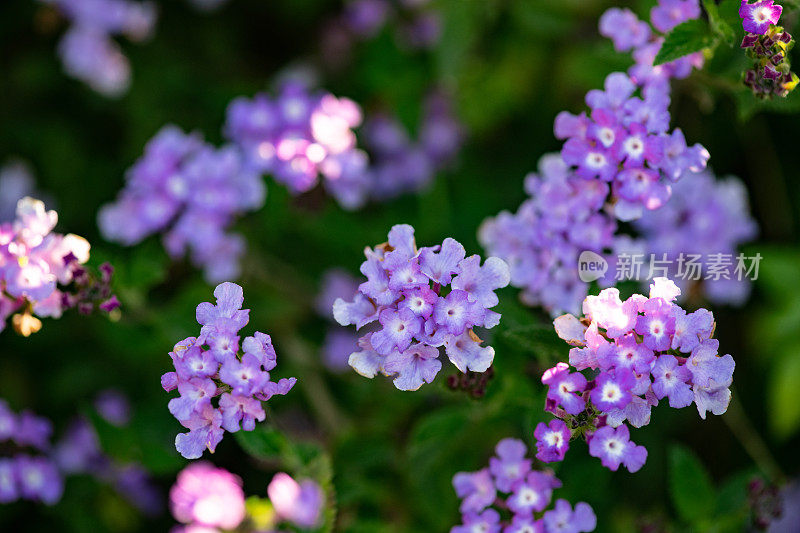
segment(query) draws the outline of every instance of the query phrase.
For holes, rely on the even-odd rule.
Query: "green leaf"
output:
[[[729,24],[725,21],[720,12],[719,7],[715,2],[715,0],[703,0],[703,5],[708,16],[711,28],[716,34],[727,42],[729,46],[733,46],[736,40],[737,35]],[[729,2],[732,0],[727,0],[725,1]]]
[[[536,357],[542,365],[549,367],[556,362],[564,359],[570,348],[565,342],[558,337],[551,323],[544,324],[535,323],[509,328],[502,332],[502,339],[512,346]]]
[[[681,518],[690,523],[694,523],[709,517],[715,508],[716,502],[716,494],[710,476],[700,461],[692,451],[685,447],[676,445],[670,449],[669,458],[669,470],[668,474],[670,493],[674,506]]]
[[[274,428],[267,426],[257,426],[255,430],[251,431],[239,431],[234,434],[239,444],[248,454],[261,460],[278,461],[285,457],[292,450],[292,445],[284,435]]]
[[[654,61],[655,66],[670,62],[690,54],[715,45],[716,40],[709,27],[705,21],[700,19],[693,19],[684,22],[675,27],[666,37]]]

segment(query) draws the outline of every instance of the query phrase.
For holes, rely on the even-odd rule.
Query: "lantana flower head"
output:
[[[728,409],[734,365],[731,355],[719,356],[719,342],[711,338],[714,328],[713,314],[703,308],[688,314],[676,302],[681,290],[668,278],[656,278],[651,285],[649,296],[636,294],[622,301],[616,288],[603,289],[598,296],[588,296],[584,302],[584,319],[565,314],[554,321],[556,333],[571,345],[568,364],[562,362],[545,372],[542,380],[551,386],[545,409],[557,417],[547,425],[540,423],[535,432],[539,459],[546,462],[562,461],[570,440],[582,436],[588,441],[590,454],[601,459],[603,465],[615,471],[621,464],[633,473],[644,465],[648,451],[630,440],[629,426],[636,428],[649,424],[652,407],[666,398],[671,407],[682,408],[694,403],[701,418],[705,419],[707,411],[720,416]],[[585,371],[591,371],[590,378],[575,379]],[[566,385],[580,381],[580,387]]]
[[[430,383],[441,369],[440,348],[461,372],[485,372],[493,362],[494,348],[483,345],[473,328],[492,328],[498,324],[500,315],[490,309],[499,303],[494,291],[507,285],[510,279],[506,262],[491,256],[482,265],[479,256],[466,257],[465,248],[452,238],[445,239],[441,246],[417,248],[412,226],[396,225],[390,231],[387,243],[365,250],[366,260],[360,267],[367,280],[360,285],[352,301],[337,299],[333,306],[333,316],[342,326],[353,325],[365,332],[359,341],[360,350],[351,354],[349,364],[361,375],[371,378],[380,373],[394,377],[394,385],[400,390],[416,390],[425,383]]]
[[[252,431],[257,421],[263,421],[266,415],[262,402],[269,400],[273,395],[286,395],[296,382],[296,378],[282,378],[274,382],[270,373],[277,365],[277,357],[269,335],[259,332],[240,341],[239,331],[249,322],[249,309],[243,309],[243,292],[241,286],[226,281],[215,288],[216,304],[205,302],[197,306],[196,318],[202,328],[198,337],[190,337],[178,343],[170,354],[175,370],[164,374],[161,379],[162,387],[168,392],[177,389],[180,396],[169,401],[169,410],[189,432],[176,436],[176,448],[185,458],[199,458],[207,447],[212,454],[226,432]]]

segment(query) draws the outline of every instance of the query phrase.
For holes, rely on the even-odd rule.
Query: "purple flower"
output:
[[[299,483],[285,473],[279,473],[274,476],[267,489],[267,493],[276,513],[279,518],[290,522],[296,526],[308,529],[314,528],[318,526],[322,517],[322,511],[325,504],[325,496],[321,487],[315,482],[311,480],[303,480]]]
[[[478,302],[470,299],[470,295],[465,291],[457,289],[453,289],[445,298],[439,298],[434,307],[433,317],[437,324],[447,329],[450,334],[455,335],[459,335],[473,326],[483,324],[485,313],[485,307]]]
[[[551,474],[537,471],[533,471],[528,474],[524,480],[515,485],[512,495],[508,498],[507,503],[510,509],[516,514],[520,514],[524,516],[531,516],[535,512],[539,512],[545,509],[550,503],[552,496],[552,490],[561,486],[561,482]]]
[[[461,472],[456,474],[453,479],[453,483],[457,496],[462,499],[460,510],[463,513],[479,513],[494,502],[496,495],[496,488],[489,469],[483,469],[476,472]]]
[[[490,346],[481,346],[481,341],[477,339],[467,331],[458,336],[449,336],[445,338],[444,343],[446,354],[451,362],[462,372],[466,372],[469,370],[475,372],[483,372],[487,370],[493,361],[495,353],[494,348]]]
[[[651,10],[651,22],[656,29],[663,33],[667,33],[679,24],[687,20],[699,18],[701,14],[699,4],[697,0],[659,0],[658,5]]]
[[[9,503],[19,499],[19,491],[17,479],[17,474],[16,461],[12,458],[0,458],[0,503]]]
[[[549,424],[539,423],[534,432],[534,436],[537,440],[536,444],[537,450],[536,458],[546,463],[562,461],[569,447],[569,442],[571,438],[571,433],[564,421],[557,419],[549,421]]]
[[[617,338],[633,330],[637,323],[638,311],[638,304],[634,301],[629,299],[623,303],[619,297],[619,291],[615,288],[604,289],[598,296],[587,296],[583,304],[583,311],[586,316],[606,330],[609,337]]]
[[[368,280],[358,286],[358,291],[350,302],[338,297],[333,305],[333,317],[342,325],[355,324],[359,329],[378,318],[380,329],[371,326],[359,340],[360,351],[351,351],[348,362],[361,375],[371,378],[379,372],[395,376],[395,385],[401,390],[415,390],[424,383],[432,380],[441,368],[438,348],[443,346],[450,360],[462,371],[484,372],[493,363],[494,349],[482,345],[473,327],[491,328],[499,323],[500,315],[489,308],[499,303],[494,291],[507,283],[507,267],[501,259],[489,257],[483,265],[477,255],[466,258],[463,246],[449,237],[441,246],[417,248],[413,228],[408,225],[396,225],[390,230],[387,243],[365,250],[366,260],[360,269]]]
[[[95,406],[101,417],[113,425],[120,427],[127,425],[130,420],[130,404],[127,397],[117,390],[110,389],[100,392],[95,401]]]
[[[650,370],[651,365],[655,359],[653,351],[643,344],[639,343],[636,337],[633,333],[628,333],[623,336],[616,339],[616,344],[608,349],[602,350],[598,360],[600,367],[606,370],[613,368],[626,368],[640,372],[646,372]]]
[[[615,409],[623,409],[630,403],[632,396],[631,390],[635,384],[635,378],[633,372],[629,369],[617,367],[613,372],[601,372],[595,380],[595,386],[591,391],[590,396],[593,404],[604,413]]]
[[[175,519],[182,523],[227,529],[235,529],[245,518],[245,502],[240,479],[227,471],[204,462],[189,465],[180,472],[170,492],[170,508]]]
[[[413,313],[411,310],[405,308],[398,311],[390,309],[386,309],[380,313],[380,321],[383,327],[381,330],[373,334],[371,339],[371,343],[376,352],[382,355],[387,355],[395,350],[403,351],[410,346],[413,338],[419,334],[422,326],[422,319]]]
[[[577,503],[573,510],[569,503],[563,499],[558,499],[555,504],[554,509],[545,512],[542,519],[545,533],[580,533],[593,531],[596,527],[597,522],[596,517],[592,509],[587,503],[581,502]]]
[[[625,52],[641,46],[646,43],[650,36],[651,32],[649,25],[645,21],[640,21],[636,15],[629,9],[612,8],[604,12],[599,21],[599,28],[600,34],[611,39],[614,45],[615,50],[619,52]]]
[[[561,405],[567,413],[575,415],[583,411],[585,407],[585,399],[580,394],[586,389],[587,381],[585,377],[578,372],[572,373],[569,372],[569,366],[565,363],[558,363],[556,366],[546,371],[541,378],[542,383],[549,386],[547,398],[556,402],[557,405]]]
[[[777,24],[782,13],[782,6],[774,4],[773,0],[764,0],[758,1],[754,4],[750,4],[747,0],[742,0],[739,12],[739,16],[743,19],[743,27],[746,32],[761,35],[765,34],[769,28],[771,24]]]
[[[669,407],[678,408],[686,407],[691,404],[694,396],[688,383],[692,379],[692,375],[685,365],[679,365],[678,361],[672,354],[665,354],[660,356],[654,365],[651,372],[654,378],[652,389],[657,398],[662,400],[666,395],[669,399]]]
[[[443,285],[450,285],[453,275],[460,272],[459,264],[465,257],[465,250],[463,246],[452,238],[446,238],[441,245],[441,250],[437,253],[434,248],[425,248],[420,251],[420,265],[422,272],[434,282]]]
[[[500,516],[498,512],[493,509],[487,509],[479,514],[476,512],[468,512],[463,515],[463,524],[452,528],[450,533],[472,533],[478,531],[484,533],[500,533],[501,529]]]
[[[193,411],[187,419],[179,421],[190,431],[176,435],[175,445],[178,452],[187,459],[195,459],[201,457],[206,448],[213,453],[223,437],[222,420],[222,413],[209,404],[204,406],[198,411]]]
[[[16,472],[20,497],[27,499],[40,501],[48,505],[52,505],[59,501],[63,493],[63,480],[55,465],[51,460],[44,457],[31,457],[24,455],[18,455],[15,459]]]
[[[639,446],[630,441],[630,434],[627,426],[623,424],[615,429],[610,426],[604,426],[593,433],[589,442],[589,455],[600,458],[603,465],[615,472],[622,463],[631,473],[638,471],[645,463],[647,456],[647,451],[643,446]]]
[[[383,369],[388,375],[397,374],[393,384],[400,390],[408,391],[416,390],[424,383],[431,383],[441,369],[442,363],[438,360],[439,352],[436,348],[420,344],[414,344],[402,352],[392,352],[386,358],[383,364]]]
[[[489,459],[489,470],[494,478],[497,489],[503,492],[510,492],[515,484],[524,478],[531,471],[531,460],[524,458],[527,452],[527,448],[521,440],[511,438],[507,438],[500,441],[495,448],[496,456]]]
[[[675,318],[672,313],[673,305],[660,298],[650,298],[643,306],[642,311],[645,313],[637,318],[635,330],[637,334],[642,335],[644,345],[653,350],[658,351],[668,350],[671,346],[672,342],[672,336],[675,330]]]

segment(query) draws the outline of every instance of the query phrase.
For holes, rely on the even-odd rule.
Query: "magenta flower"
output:
[[[571,438],[571,433],[565,422],[559,419],[554,419],[549,422],[549,424],[539,423],[534,432],[534,436],[537,440],[536,444],[537,450],[536,458],[546,463],[562,461],[569,447],[569,442]]]
[[[267,493],[277,515],[279,519],[287,521],[301,528],[313,528],[318,526],[322,517],[322,513],[325,503],[325,495],[321,488],[316,482],[307,479],[298,482],[285,473],[279,473],[274,476],[267,489]]]
[[[777,24],[782,13],[782,6],[774,4],[773,0],[761,0],[751,5],[747,0],[742,0],[740,5],[739,16],[744,20],[742,21],[744,30],[750,33],[761,35],[765,34],[772,24]]]
[[[200,462],[189,465],[180,472],[170,492],[170,508],[175,519],[185,524],[225,529],[235,529],[245,518],[245,499],[240,479],[226,470],[215,467],[208,463]]]

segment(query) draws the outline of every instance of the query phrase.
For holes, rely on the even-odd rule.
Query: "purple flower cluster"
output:
[[[473,533],[479,531],[483,533],[577,533],[594,531],[597,521],[594,512],[587,503],[580,502],[573,507],[564,499],[558,499],[552,509],[546,510],[551,503],[553,490],[561,487],[561,483],[550,471],[535,471],[531,469],[532,461],[526,458],[527,448],[520,439],[507,438],[500,441],[496,448],[496,455],[489,460],[489,467],[475,472],[460,472],[453,477],[453,484],[457,495],[461,500],[462,525],[453,527],[450,533]],[[497,509],[511,512],[511,519],[503,521]],[[535,514],[544,512],[539,518]]]
[[[777,25],[782,12],[782,6],[773,4],[773,0],[761,0],[751,5],[747,0],[742,0],[739,13],[743,21],[743,27],[746,32],[740,47],[745,49],[749,58],[753,61],[753,67],[744,73],[744,82],[758,98],[784,97],[796,87],[800,80],[796,74],[791,71],[789,52],[794,46],[794,40],[790,34]]]
[[[18,201],[15,221],[0,224],[0,332],[5,328],[6,319],[13,314],[12,325],[18,333],[27,336],[41,329],[40,317],[60,317],[64,310],[76,306],[84,313],[89,313],[97,306],[107,312],[119,306],[116,298],[111,294],[110,283],[113,270],[109,264],[102,265],[99,280],[82,266],[89,258],[90,245],[85,239],[73,234],[62,235],[52,232],[59,218],[55,211],[47,210],[41,201],[26,197]]]
[[[146,146],[144,155],[128,170],[126,185],[116,202],[104,206],[97,217],[101,231],[107,239],[130,246],[155,233],[164,232],[164,246],[171,257],[180,257],[188,252],[193,263],[203,267],[207,280],[215,282],[238,277],[239,261],[245,245],[241,236],[226,232],[237,214],[259,208],[263,205],[266,193],[264,184],[257,172],[250,170],[237,147],[228,145],[217,149],[201,140],[197,134],[186,134],[174,126],[165,126]]]
[[[162,495],[147,472],[141,465],[134,463],[120,463],[103,452],[95,429],[86,417],[80,416],[72,421],[63,435],[56,444],[53,456],[59,468],[65,475],[86,474],[113,487],[118,493],[143,513],[154,516],[163,509]],[[95,402],[95,409],[100,416],[115,425],[122,427],[128,425],[129,409],[127,399],[117,391],[110,390],[100,393]]]
[[[199,337],[190,337],[178,343],[170,354],[176,371],[164,373],[161,380],[162,386],[167,392],[177,389],[180,396],[169,401],[169,410],[182,425],[191,431],[176,436],[176,449],[185,457],[190,459],[199,458],[207,447],[213,453],[226,432],[253,431],[256,421],[263,421],[266,415],[261,402],[269,400],[273,395],[286,395],[296,382],[296,378],[283,378],[276,382],[271,380],[270,373],[276,366],[276,354],[269,335],[258,332],[240,342],[244,354],[239,354],[240,346],[239,332],[249,321],[249,309],[241,309],[243,302],[242,287],[226,281],[215,288],[216,305],[206,302],[197,305],[196,318],[202,329]]]
[[[198,462],[188,466],[179,473],[175,483],[170,491],[170,509],[175,519],[188,526],[173,529],[174,533],[187,533],[203,531],[219,531],[215,528],[232,530],[239,526],[246,516],[245,497],[240,478],[223,469],[204,462]]]
[[[312,480],[308,479],[297,481],[287,474],[278,472],[273,478],[267,488],[267,494],[275,512],[277,522],[288,522],[299,528],[312,529],[319,526],[322,516],[322,512],[325,505],[325,494],[319,484]]]
[[[525,180],[525,188],[530,197],[520,207],[516,213],[502,212],[495,217],[484,221],[478,232],[479,241],[490,254],[503,258],[509,264],[511,284],[523,289],[521,297],[526,304],[543,307],[555,315],[561,312],[577,312],[578,305],[587,294],[588,285],[579,279],[577,269],[579,254],[586,249],[601,255],[615,245],[616,220],[601,209],[610,189],[604,181],[579,179],[566,165],[558,153],[542,156],[539,165],[539,174],[529,174]]]
[[[326,319],[331,320],[331,310],[336,300],[340,298],[344,299],[349,298],[358,291],[359,281],[347,272],[337,269],[330,269],[323,274],[321,288],[315,302],[315,309],[320,316]],[[349,368],[348,361],[350,354],[357,350],[359,334],[356,332],[332,325],[328,329],[323,343],[322,354],[322,360],[326,367],[332,371],[339,372]]]
[[[674,185],[672,198],[668,204],[656,211],[648,212],[634,224],[647,248],[646,252],[660,258],[667,258],[671,267],[669,274],[684,293],[695,292],[691,286],[697,283],[690,278],[702,279],[701,288],[706,298],[712,302],[724,304],[742,304],[750,292],[750,281],[737,275],[737,247],[755,237],[758,227],[750,213],[746,189],[740,180],[732,176],[718,181],[711,172],[707,170],[701,173],[688,175]],[[716,257],[731,257],[727,262],[711,262]]]
[[[123,35],[133,41],[142,41],[151,35],[157,16],[154,3],[129,0],[40,0],[43,2],[55,6],[63,16],[69,20],[71,25],[58,45],[58,51],[67,74],[82,81],[101,94],[111,97],[119,96],[127,91],[131,79],[130,63],[113,37]]]
[[[602,15],[599,22],[600,34],[611,39],[617,52],[631,52],[635,63],[628,72],[631,78],[638,86],[646,88],[655,86],[657,92],[669,92],[668,83],[671,78],[681,79],[687,77],[694,68],[699,68],[705,63],[701,52],[694,53],[665,64],[653,66],[653,62],[664,41],[664,37],[658,34],[666,34],[679,24],[689,20],[700,18],[701,12],[698,0],[658,0],[657,5],[651,9],[650,18],[652,28],[645,22],[640,20],[631,10],[624,8],[611,8]]]
[[[50,505],[57,503],[60,499],[63,492],[63,478],[54,461],[50,458],[51,446],[52,425],[49,420],[27,411],[14,413],[5,401],[0,400],[0,442],[11,451],[11,455],[0,456],[0,504],[13,502],[19,499],[38,501]]]
[[[442,367],[439,347],[444,347],[448,358],[462,372],[485,372],[493,362],[494,350],[491,346],[480,346],[482,342],[473,331],[474,327],[492,328],[499,323],[500,315],[490,309],[499,303],[494,291],[509,284],[509,270],[505,262],[497,257],[489,257],[482,265],[479,255],[466,256],[465,248],[452,238],[445,239],[441,246],[417,248],[412,227],[408,225],[396,225],[389,231],[388,242],[365,250],[366,259],[360,267],[366,279],[351,302],[338,298],[333,305],[333,316],[342,326],[355,325],[358,330],[367,326],[366,332],[358,341],[360,350],[350,354],[349,363],[360,375],[371,378],[380,372],[387,376],[394,376],[394,385],[401,390],[416,390],[425,383],[431,383]]]
[[[567,139],[561,153],[563,160],[579,178],[604,181],[610,184],[610,194],[615,216],[625,222],[641,217],[644,209],[651,210],[659,208],[669,199],[671,192],[670,183],[677,181],[686,170],[700,171],[704,168],[710,154],[700,145],[688,146],[680,128],[669,134],[669,91],[668,78],[647,79],[643,85],[624,73],[612,73],[606,78],[604,91],[594,90],[587,93],[586,101],[591,110],[590,116],[560,112],[555,121],[556,138]]]
[[[649,424],[651,408],[666,397],[671,408],[680,408],[695,404],[701,417],[705,419],[707,411],[719,416],[726,411],[731,397],[730,386],[735,365],[731,355],[718,356],[719,341],[712,339],[715,324],[712,313],[703,308],[688,314],[674,302],[681,290],[667,278],[657,278],[651,283],[649,297],[637,293],[623,302],[616,288],[605,289],[597,296],[587,296],[583,305],[585,318],[581,320],[572,315],[563,315],[553,322],[559,336],[573,346],[569,354],[569,364],[561,363],[545,372],[541,381],[549,387],[545,409],[558,417],[548,424],[540,423],[536,430],[538,458],[544,462],[562,461],[572,438],[586,437],[590,454],[601,459],[602,464],[613,471],[624,465],[631,473],[639,470],[646,461],[647,451],[631,441],[627,424],[637,428]],[[582,374],[584,370],[592,371],[591,380]]]
[[[241,148],[250,167],[266,174],[271,174],[279,182],[287,186],[292,193],[301,193],[313,189],[321,176],[326,183],[350,179],[351,173],[361,173],[367,162],[365,153],[355,149],[356,139],[353,131],[362,121],[361,108],[354,102],[345,98],[338,98],[328,93],[315,93],[299,82],[286,82],[275,99],[262,92],[251,99],[240,97],[229,103],[224,131],[227,138]]]

